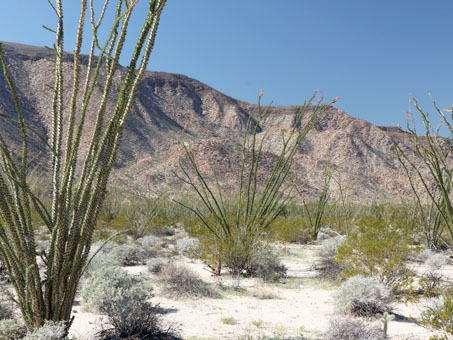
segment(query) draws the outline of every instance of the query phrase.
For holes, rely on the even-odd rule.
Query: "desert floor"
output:
[[[310,339],[318,339],[329,326],[329,320],[339,316],[335,311],[332,296],[339,286],[337,283],[321,279],[313,266],[319,258],[319,245],[295,245],[291,244],[278,246],[282,261],[288,268],[288,277],[277,283],[264,283],[261,279],[247,278],[236,279],[226,274],[217,277],[212,275],[199,260],[195,260],[182,256],[175,257],[174,261],[187,266],[198,274],[206,282],[211,283],[217,293],[212,297],[200,297],[178,296],[164,292],[162,284],[157,277],[149,273],[146,266],[125,267],[130,273],[146,276],[152,283],[154,290],[153,302],[160,305],[164,322],[178,330],[183,339],[233,339],[245,334],[258,335],[279,335],[284,336],[303,335]],[[432,332],[416,324],[420,312],[426,307],[426,302],[421,301],[416,304],[395,303],[393,311],[401,317],[389,322],[388,333],[391,339],[428,339]],[[76,306],[74,322],[70,333],[88,340],[99,328],[103,316],[85,312],[80,306]],[[453,278],[453,266],[447,264],[442,273]],[[378,319],[364,319],[365,322],[382,325],[382,321]],[[417,270],[423,270],[418,263],[411,265]]]

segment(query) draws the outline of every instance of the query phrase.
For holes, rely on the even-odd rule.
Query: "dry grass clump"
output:
[[[164,282],[166,291],[172,293],[176,293],[184,295],[193,296],[212,296],[212,290],[207,283],[204,282],[198,275],[188,268],[183,265],[179,265],[172,263],[168,263],[164,268],[161,275],[162,275]]]

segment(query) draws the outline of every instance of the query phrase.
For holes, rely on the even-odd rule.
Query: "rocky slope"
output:
[[[223,185],[234,187],[237,182],[240,155],[237,150],[237,143],[241,141],[249,114],[256,114],[256,105],[243,102],[230,97],[196,80],[183,75],[147,71],[138,92],[136,102],[125,132],[112,181],[133,188],[149,188],[153,190],[163,190],[167,188],[179,188],[180,184],[171,171],[178,171],[178,162],[184,159],[184,153],[181,143],[181,132],[186,126],[185,140],[191,147],[203,172],[212,180],[212,170],[214,166]],[[303,141],[295,157],[294,171],[302,176],[306,174],[307,182],[304,190],[308,196],[316,195],[321,186],[326,162],[335,169],[331,192],[338,197],[340,188],[353,200],[386,200],[397,201],[401,198],[408,198],[410,193],[407,180],[403,170],[394,156],[389,135],[407,145],[404,132],[396,128],[384,128],[350,116],[341,110],[332,107],[324,117]],[[4,43],[5,56],[12,76],[19,90],[27,122],[45,137],[50,135],[49,99],[45,96],[46,84],[52,84],[52,52],[43,48],[11,43]],[[265,145],[263,169],[260,178],[262,182],[268,173],[279,149],[281,132],[290,129],[299,107],[291,106],[272,107],[261,127],[261,137],[267,129],[272,129]],[[0,113],[14,118],[16,114],[10,93],[2,74],[0,78]],[[20,148],[20,140],[16,130],[11,124],[1,120],[0,132],[14,148]],[[70,89],[71,83],[72,55],[66,54],[64,60],[65,76],[64,88]],[[40,143],[32,137],[32,147],[35,152],[42,148]],[[89,111],[88,124],[92,126],[94,121],[94,111]],[[95,102],[100,97],[100,84],[94,94]],[[45,164],[45,152],[41,158],[41,164]],[[113,106],[114,94],[108,107]]]

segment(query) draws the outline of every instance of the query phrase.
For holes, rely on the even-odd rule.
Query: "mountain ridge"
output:
[[[178,163],[184,160],[184,153],[181,143],[181,133],[186,128],[185,141],[190,144],[201,170],[212,184],[212,171],[215,167],[222,184],[231,189],[235,187],[240,156],[235,145],[241,141],[249,115],[256,116],[257,105],[232,98],[197,80],[184,75],[164,72],[146,71],[138,90],[137,97],[125,130],[116,165],[112,173],[112,183],[138,189],[148,188],[159,191],[169,188],[183,190],[171,171],[178,171]],[[367,121],[353,117],[338,108],[330,107],[327,114],[319,121],[302,142],[295,156],[294,172],[307,178],[306,195],[311,198],[315,197],[322,187],[324,166],[328,163],[334,168],[334,178],[331,190],[333,196],[339,196],[342,190],[354,201],[383,201],[409,199],[411,195],[409,184],[403,169],[396,159],[390,137],[401,143],[406,150],[412,149],[406,139],[407,133],[397,127],[378,127]],[[43,135],[48,137],[50,129],[49,101],[42,93],[53,78],[51,65],[52,50],[22,44],[2,42],[10,73],[19,91],[26,121]],[[263,168],[260,178],[264,181],[279,150],[282,129],[288,131],[300,106],[286,106],[272,106],[262,123],[259,136],[270,128],[269,138],[264,145]],[[0,112],[10,117],[15,117],[14,104],[2,74],[0,75]],[[2,121],[0,131],[15,150],[20,148],[20,140],[12,132],[14,127]],[[65,75],[64,87],[68,89],[71,85],[73,56],[66,52],[63,64]],[[94,110],[88,110],[87,132],[82,141],[82,157],[86,150],[86,145],[95,115]],[[101,84],[97,84],[93,97],[94,102],[99,101]],[[32,152],[42,150],[39,142],[32,138]],[[116,78],[120,81],[127,68],[121,67]],[[116,94],[112,94],[107,107],[112,109]],[[82,59],[82,68],[86,72],[87,60],[85,55]]]

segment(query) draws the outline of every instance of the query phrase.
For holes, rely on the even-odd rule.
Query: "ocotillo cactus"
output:
[[[97,33],[103,21],[110,1],[105,0],[99,19],[95,20],[93,1],[82,0],[74,54],[73,77],[70,101],[67,114],[63,109],[64,88],[63,83],[63,13],[62,0],[55,0],[55,4],[49,1],[57,17],[55,52],[55,72],[50,111],[52,121],[50,139],[39,137],[51,155],[52,183],[52,207],[48,210],[38,196],[32,191],[27,179],[30,168],[28,145],[29,134],[36,132],[26,125],[22,111],[19,95],[8,72],[8,66],[0,46],[0,60],[5,78],[9,85],[15,102],[18,115],[16,119],[2,117],[18,125],[22,138],[22,149],[19,156],[11,151],[4,138],[0,134],[0,256],[15,289],[24,320],[29,328],[39,327],[49,320],[57,321],[64,320],[69,321],[78,283],[88,258],[94,229],[99,210],[104,198],[108,179],[117,154],[121,137],[141,79],[153,48],[160,17],[166,0],[149,0],[147,16],[141,30],[125,76],[119,88],[115,108],[111,114],[106,114],[107,101],[113,85],[126,35],[127,28],[137,1],[129,0],[117,0],[114,20],[106,40],[102,46]],[[79,159],[79,151],[82,135],[86,126],[86,116],[88,108],[93,109],[92,93],[103,72],[101,100],[96,105],[96,120],[87,155],[84,159]],[[45,266],[44,274],[40,274],[32,220],[32,210],[36,211],[51,234],[50,245],[42,255]],[[90,13],[92,39],[86,74],[83,84],[80,58],[87,12]],[[66,131],[62,128],[64,120],[68,122]],[[99,49],[99,56],[95,57],[95,49]]]

